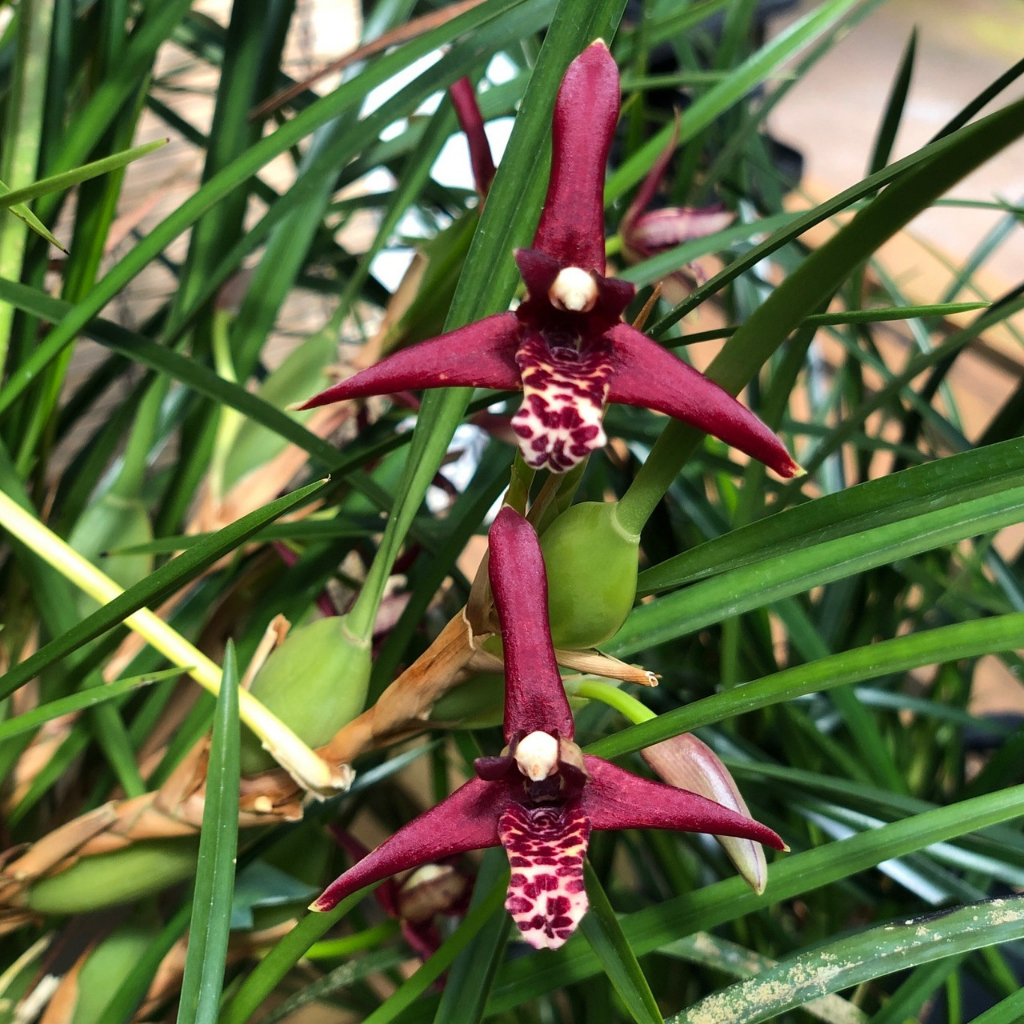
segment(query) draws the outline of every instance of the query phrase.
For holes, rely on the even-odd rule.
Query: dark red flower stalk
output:
[[[553,153],[549,187],[532,248],[517,250],[515,256],[528,293],[516,311],[494,315],[397,353],[312,398],[302,408],[409,389],[458,386],[524,391],[523,403],[511,422],[525,460],[530,466],[564,472],[605,444],[602,416],[605,402],[619,402],[665,413],[726,441],[789,478],[801,471],[776,436],[729,393],[620,319],[635,292],[632,284],[605,276],[603,199],[605,166],[619,112],[618,67],[600,39],[571,63],[559,90],[553,117]]]
[[[496,172],[490,147],[484,128],[484,123],[470,78],[462,77],[450,87],[449,94],[460,126],[467,140],[475,188],[481,199],[485,198]]]
[[[702,796],[636,776],[599,757],[584,755],[574,741],[574,725],[556,664],[548,626],[547,587],[543,560],[533,527],[508,506],[500,511],[490,531],[490,581],[501,626],[506,678],[504,729],[507,746],[500,756],[480,758],[475,763],[476,776],[441,803],[410,822],[329,886],[311,909],[328,910],[356,890],[406,869],[476,849],[503,845],[512,869],[506,905],[527,941],[538,948],[557,948],[572,934],[587,908],[582,866],[591,829],[661,828],[742,837],[783,849],[782,840],[768,827]]]

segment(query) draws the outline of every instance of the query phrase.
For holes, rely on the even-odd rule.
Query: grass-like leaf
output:
[[[75,694],[48,702],[32,710],[0,723],[0,742],[36,729],[46,722],[66,714],[72,714],[101,704],[163,679],[181,675],[181,669],[174,668],[158,672],[118,679],[106,685],[92,687]]]
[[[73,629],[56,638],[28,659],[12,667],[0,680],[0,697],[8,695],[48,666],[121,622],[134,611],[160,599],[192,579],[225,554],[235,549],[266,524],[306,501],[327,485],[322,482],[316,482],[289,494],[245,516],[167,563],[82,621]]]
[[[590,906],[580,925],[580,930],[586,938],[615,989],[637,1024],[664,1024],[654,996],[632,949],[622,930],[609,900],[591,864],[587,859],[584,870],[586,888]]]
[[[224,975],[230,925],[238,830],[239,767],[238,670],[233,643],[229,639],[225,652],[222,683],[218,697],[211,743],[187,954],[177,1018],[178,1024],[216,1024]]]
[[[1010,896],[872,928],[784,962],[749,979],[706,997],[688,1010],[671,1019],[671,1024],[701,1024],[710,1020],[724,1024],[758,1024],[812,999],[892,973],[987,945],[1011,941],[1024,937],[1024,897]]]

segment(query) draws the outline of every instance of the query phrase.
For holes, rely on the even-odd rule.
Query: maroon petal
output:
[[[467,139],[472,170],[476,189],[481,198],[485,197],[496,172],[488,140],[484,128],[484,124],[472,84],[468,78],[462,77],[450,87],[449,94],[460,126]]]
[[[404,870],[469,851],[499,845],[498,818],[513,799],[515,785],[471,779],[442,802],[415,818],[333,882],[311,906],[314,911],[330,911],[345,897],[366,886]]]
[[[513,313],[504,313],[491,316],[394,354],[318,394],[298,408],[307,409],[359,397],[389,394],[405,390],[442,387],[476,387],[506,390],[519,388],[519,373],[514,358],[520,331],[519,322]]]
[[[609,331],[615,350],[616,368],[609,392],[609,401],[644,407],[665,413],[716,437],[764,463],[787,479],[803,472],[781,442],[767,426],[725,390],[632,327],[623,323]]]
[[[499,819],[500,838],[509,858],[511,874],[505,905],[525,939],[536,948],[559,948],[571,935],[588,908],[583,875],[583,865],[591,829],[590,823],[578,805],[528,808],[513,802]]]
[[[594,755],[584,755],[584,761],[591,778],[582,795],[581,804],[593,827],[600,830],[639,828],[658,828],[738,837],[755,840],[778,849],[785,849],[785,844],[773,830],[716,802],[691,792],[642,778]]]
[[[604,206],[604,184],[607,159],[619,112],[619,79],[616,65],[605,44],[598,39],[569,65],[557,97],[553,117],[553,155],[548,191],[532,247],[554,258],[563,266],[573,266],[603,274],[605,269]]]
[[[497,515],[489,533],[489,578],[501,627],[506,680],[504,726],[506,740],[540,730],[572,740],[574,733],[573,721],[553,650],[548,619],[547,584],[544,562],[533,526],[507,505]]]

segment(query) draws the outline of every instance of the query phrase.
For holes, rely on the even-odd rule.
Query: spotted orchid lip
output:
[[[583,881],[583,861],[591,831],[651,827],[741,837],[783,849],[782,839],[768,827],[703,796],[639,777],[600,758],[581,754],[573,742],[574,724],[555,660],[548,623],[547,590],[543,559],[534,529],[511,507],[500,511],[491,529],[489,575],[501,629],[506,675],[504,734],[510,749],[527,737],[543,732],[556,740],[558,764],[552,776],[534,783],[523,775],[512,754],[478,761],[478,774],[442,802],[411,821],[331,884],[311,909],[330,910],[349,894],[401,871],[477,849],[502,845],[508,853],[511,873],[506,905],[526,941],[538,948],[557,948],[571,935],[588,907]]]
[[[553,116],[553,152],[548,191],[532,246],[514,253],[528,293],[515,312],[493,315],[395,354],[314,396],[299,408],[306,409],[343,400],[428,388],[466,387],[524,391],[524,403],[511,424],[525,461],[534,468],[564,473],[606,443],[601,417],[606,401],[655,409],[716,436],[789,478],[801,471],[776,435],[727,392],[620,319],[635,290],[628,282],[605,276],[604,181],[606,163],[619,112],[619,80],[616,65],[603,41],[596,41],[570,64],[558,93]],[[485,141],[469,83],[460,83],[452,94],[474,146],[478,179],[488,173],[482,154]],[[642,231],[647,223],[633,207],[627,220]],[[648,181],[641,192],[652,194],[657,182]],[[656,165],[663,170],[667,154]]]

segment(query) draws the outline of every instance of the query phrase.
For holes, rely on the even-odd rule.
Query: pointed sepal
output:
[[[605,268],[604,209],[604,185],[606,164],[619,113],[619,77],[615,62],[603,41],[597,40],[569,65],[556,100],[553,116],[553,152],[548,191],[532,247],[559,261],[562,266],[573,266],[603,274]]]
[[[574,734],[573,720],[555,658],[548,620],[547,584],[544,563],[533,526],[507,505],[498,514],[489,532],[489,578],[501,627],[506,680],[505,695],[505,740],[539,731],[571,739]]]
[[[368,368],[318,394],[298,407],[306,409],[355,398],[391,394],[402,391],[442,387],[476,387],[506,390],[519,388],[519,372],[514,359],[520,332],[519,322],[512,312],[491,316],[440,336],[399,351]]]
[[[629,325],[621,323],[608,332],[615,349],[616,369],[609,392],[609,400],[659,411],[720,439],[764,463],[783,477],[791,478],[803,472],[782,443],[766,425],[729,393],[699,372]]]
[[[776,849],[785,849],[785,844],[775,832],[761,823],[697,794],[645,779],[593,755],[584,755],[584,762],[591,779],[582,793],[581,804],[594,829],[656,828],[731,836],[752,839]]]
[[[402,871],[469,851],[500,845],[497,818],[515,797],[514,785],[490,782],[475,778],[464,784],[441,803],[413,819],[332,883],[309,909],[316,911],[330,911],[344,898],[362,888]]]

